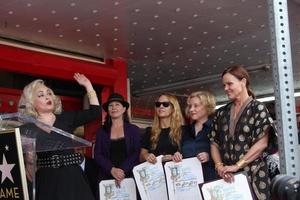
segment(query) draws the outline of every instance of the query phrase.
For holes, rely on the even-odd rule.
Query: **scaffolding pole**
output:
[[[292,63],[290,41],[287,0],[268,0],[269,14],[269,21],[271,33],[272,64],[273,68],[273,75],[275,99],[276,111],[276,116],[278,132],[280,164],[280,173],[299,178],[300,176],[300,159],[298,147],[298,138],[296,120],[296,114],[294,92],[293,72]]]

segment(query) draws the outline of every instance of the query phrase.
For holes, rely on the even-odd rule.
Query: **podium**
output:
[[[0,138],[1,142],[0,149],[0,169],[2,173],[1,182],[1,195],[6,198],[11,199],[16,199],[35,200],[35,196],[37,184],[36,179],[36,172],[41,164],[37,158],[37,155],[42,152],[47,152],[72,151],[72,149],[92,146],[92,143],[79,137],[57,128],[43,123],[32,117],[18,113],[9,113],[0,115]],[[53,157],[43,162],[55,168],[60,167],[63,163],[60,157]],[[68,158],[68,162],[77,162],[73,158]]]

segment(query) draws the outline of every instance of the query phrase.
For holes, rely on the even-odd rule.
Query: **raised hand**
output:
[[[73,76],[76,81],[86,89],[87,95],[88,96],[90,105],[99,105],[99,100],[98,100],[96,92],[95,92],[93,87],[89,79],[84,75],[79,73],[75,73],[74,76]]]
[[[93,89],[92,85],[89,79],[84,75],[79,73],[75,73],[73,77],[74,77],[74,78],[78,83],[79,84],[86,88],[87,91],[92,91]]]

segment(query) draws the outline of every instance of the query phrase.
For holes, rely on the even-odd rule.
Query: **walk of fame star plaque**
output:
[[[17,199],[22,200],[29,200],[27,185],[22,149],[20,134],[18,129],[12,129],[10,130],[0,131],[0,173],[0,199],[6,199],[13,200]]]

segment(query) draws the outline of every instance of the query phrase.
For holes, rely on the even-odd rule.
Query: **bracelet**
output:
[[[88,92],[87,91],[87,95],[89,99],[97,96],[96,92],[94,91],[96,90],[92,90]]]
[[[243,159],[240,159],[236,164],[239,168],[240,169],[241,169],[247,166],[247,162]]]
[[[215,164],[215,169],[218,170],[218,168],[222,166],[223,168],[224,164],[221,162],[219,162]]]

